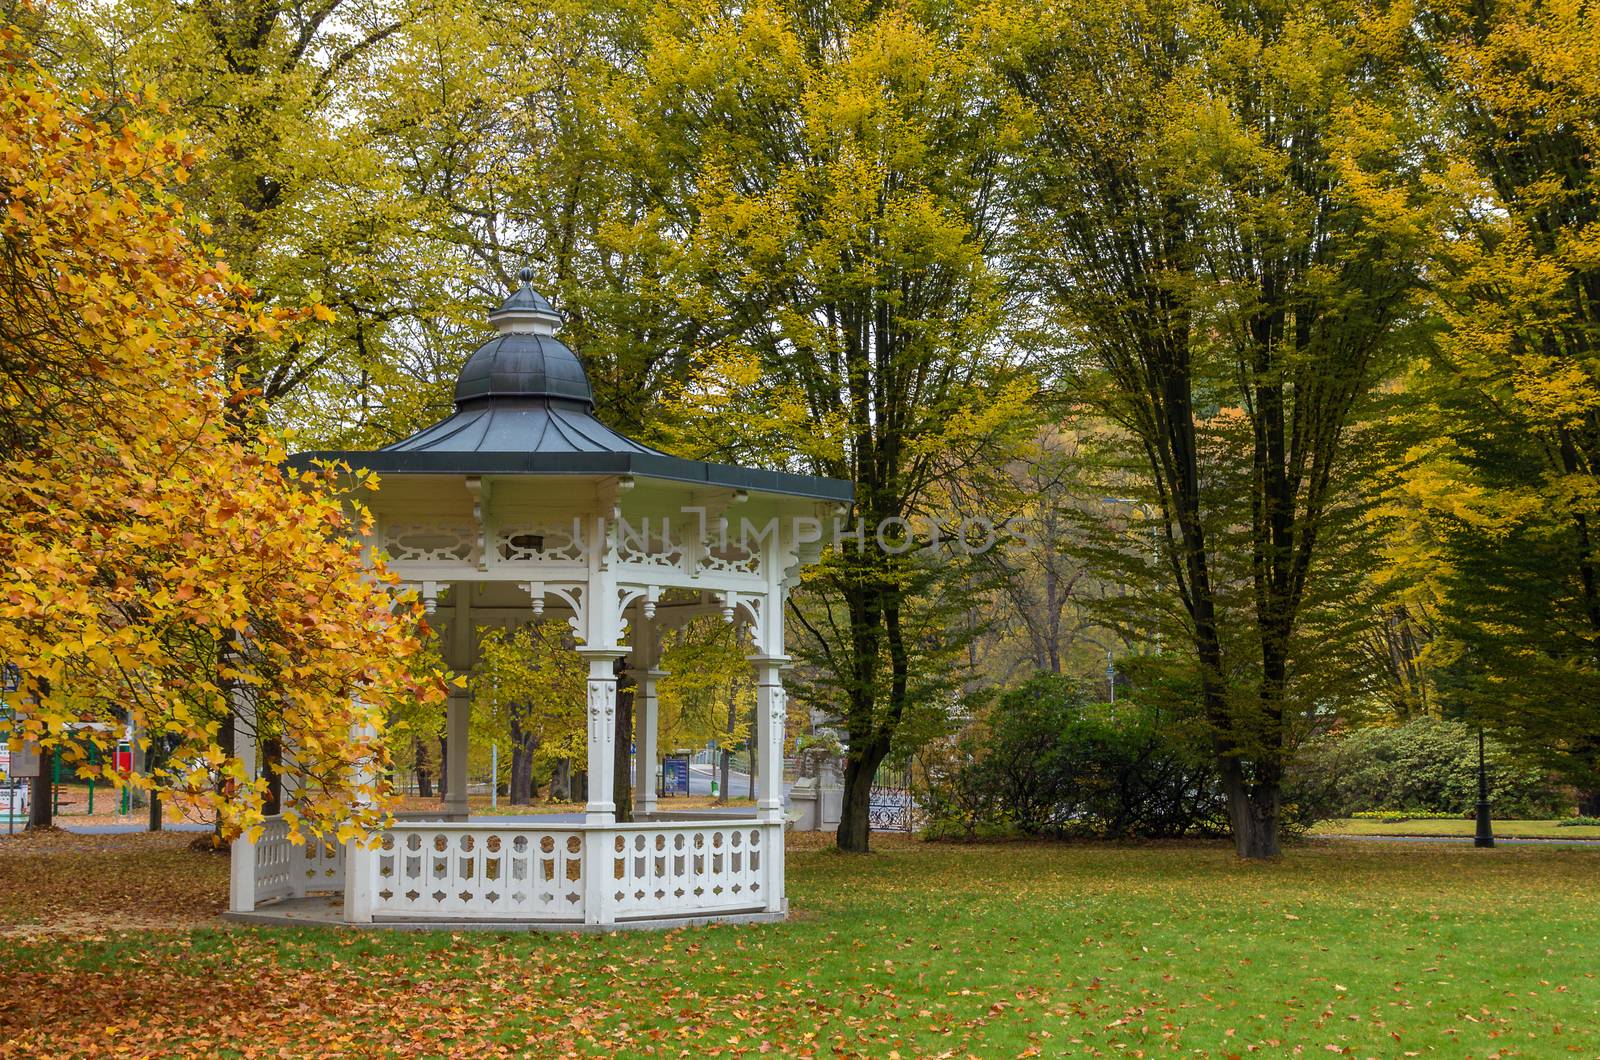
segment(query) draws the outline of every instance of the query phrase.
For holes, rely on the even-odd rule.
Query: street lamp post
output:
[[[1476,830],[1474,845],[1480,848],[1489,848],[1495,845],[1489,813],[1488,790],[1485,757],[1484,731],[1481,724],[1478,728],[1478,798],[1476,806]]]

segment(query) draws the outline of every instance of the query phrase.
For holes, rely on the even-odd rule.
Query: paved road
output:
[[[147,830],[146,825],[141,823],[117,824],[78,824],[64,823],[58,818],[58,824],[65,831],[86,835],[110,835],[139,833]],[[208,832],[212,830],[212,825],[199,823],[179,822],[165,824],[162,830],[174,832]]]

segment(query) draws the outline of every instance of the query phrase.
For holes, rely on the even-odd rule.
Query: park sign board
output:
[[[689,792],[689,756],[682,754],[666,755],[662,761],[660,794],[664,797],[677,796],[687,796]]]

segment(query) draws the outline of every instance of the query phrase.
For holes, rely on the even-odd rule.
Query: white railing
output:
[[[767,824],[746,821],[717,824],[702,821],[670,824],[626,825],[590,833],[591,840],[603,843],[611,870],[607,882],[608,904],[615,920],[689,916],[710,913],[760,909],[766,907],[763,867],[771,834],[782,835]]]
[[[294,893],[294,871],[298,849],[288,840],[288,827],[280,817],[270,817],[265,820],[260,836],[255,843],[254,888],[254,901],[258,903],[288,897]]]
[[[634,920],[691,918],[706,915],[781,909],[781,861],[782,822],[727,820],[592,826],[581,824],[547,826],[482,822],[400,822],[386,832],[372,849],[355,848],[353,863],[365,877],[355,880],[357,917],[384,920],[469,919],[601,924]]]
[[[345,885],[345,845],[331,838],[307,838],[302,845],[291,842],[288,836],[288,826],[280,816],[270,816],[265,819],[261,833],[254,845],[254,901],[258,904],[283,898],[298,897],[317,892],[343,892]]]
[[[360,851],[361,859],[374,870],[371,910],[374,918],[449,917],[567,921],[584,920],[583,834],[570,829],[472,823],[403,822],[386,831],[376,849]]]

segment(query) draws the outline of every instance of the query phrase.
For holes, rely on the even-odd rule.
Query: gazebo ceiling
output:
[[[303,468],[318,460],[337,461],[383,474],[461,475],[627,475],[827,501],[848,502],[853,495],[850,481],[682,459],[660,452],[617,433],[593,416],[594,398],[581,361],[553,332],[561,320],[546,300],[529,286],[530,271],[522,270],[523,285],[488,317],[500,333],[477,349],[458,374],[453,416],[377,451],[314,451],[294,455],[290,464]]]

